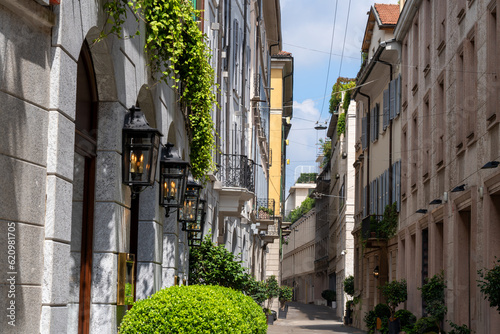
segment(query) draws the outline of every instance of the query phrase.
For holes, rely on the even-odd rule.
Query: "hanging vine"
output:
[[[200,12],[194,9],[190,1],[184,0],[138,0],[129,2],[124,0],[110,0],[104,4],[104,10],[109,16],[107,22],[110,26],[108,32],[102,32],[100,38],[104,38],[110,34],[114,34],[121,38],[127,38],[139,35],[139,24],[137,31],[127,36],[122,36],[123,26],[129,9],[136,15],[137,19],[146,23],[145,49],[152,72],[158,76],[157,81],[167,83],[173,82],[173,88],[179,92],[182,105],[188,109],[188,132],[190,139],[191,149],[190,154],[191,170],[194,177],[200,179],[205,179],[207,173],[214,169],[212,154],[215,145],[214,136],[214,126],[210,112],[216,101],[213,90],[214,84],[214,71],[210,64],[211,55],[207,43],[206,36],[202,34],[194,18],[199,17]]]

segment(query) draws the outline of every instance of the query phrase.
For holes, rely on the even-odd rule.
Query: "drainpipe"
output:
[[[241,142],[241,154],[247,156],[247,153],[245,149],[246,127],[245,128],[246,122],[246,110],[244,110],[246,106],[245,100],[246,96],[245,91],[246,93],[246,75],[247,71],[246,66],[247,64],[246,59],[247,51],[246,53],[247,46],[246,48],[247,40],[247,0],[243,0],[244,10],[244,20],[243,27],[244,33],[243,40],[242,65],[241,70],[242,68],[242,77],[241,84],[242,90],[241,94],[242,114],[242,119]]]
[[[226,90],[226,117],[225,121],[226,129],[226,135],[225,142],[226,146],[225,153],[228,154],[230,153],[230,132],[231,134],[230,127],[231,123],[230,105],[231,95],[230,97],[231,87],[231,82],[229,73],[230,67],[230,59],[232,63],[232,61],[230,43],[227,43],[226,54],[226,63],[228,67],[227,70],[228,75],[227,80],[228,86]],[[227,34],[226,41],[231,39],[232,33],[232,26],[231,15],[232,7],[231,5],[232,1],[227,1],[229,7],[228,10],[227,24],[228,30]]]
[[[223,1],[219,1],[218,8],[218,20],[219,26],[217,42],[218,53],[217,56],[218,65],[217,72],[217,82],[219,89],[217,89],[217,98],[216,121],[216,130],[219,135],[221,132],[221,107],[222,97],[221,93],[222,81],[222,42],[223,20]],[[216,162],[220,164],[220,157],[221,141],[220,136],[216,136],[216,148],[217,146],[216,155]]]

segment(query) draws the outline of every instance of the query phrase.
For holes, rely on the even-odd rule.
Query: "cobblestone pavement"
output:
[[[279,319],[272,325],[269,324],[267,334],[281,334],[285,333],[296,334],[310,334],[315,333],[319,334],[326,333],[345,333],[366,334],[366,332],[349,326],[344,326],[342,322],[335,316],[334,311],[330,307],[292,302],[287,305],[289,305],[287,317],[286,319]]]

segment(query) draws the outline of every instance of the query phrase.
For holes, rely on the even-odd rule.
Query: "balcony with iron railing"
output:
[[[243,204],[254,197],[255,187],[255,163],[245,155],[227,154],[221,154],[217,176],[218,178],[213,188],[219,191],[220,199],[220,208],[219,212],[226,216],[240,217],[241,215]]]
[[[254,163],[251,159],[248,159],[246,155],[225,154],[221,154],[221,158],[219,172],[220,179],[223,187],[244,188],[253,193],[255,190]]]
[[[254,214],[255,212],[255,220],[259,225],[259,230],[264,231],[268,229],[269,225],[273,225],[275,218],[275,200],[266,198],[256,198],[255,201]]]
[[[380,228],[380,222],[383,216],[379,215],[370,215],[365,217],[362,221],[361,232],[362,239],[366,242],[366,248],[377,248],[381,247],[386,244],[387,237],[384,232]]]

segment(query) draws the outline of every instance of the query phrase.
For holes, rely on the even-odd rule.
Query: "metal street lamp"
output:
[[[160,139],[161,134],[159,130],[150,127],[144,115],[138,107],[132,106],[129,111],[125,116],[124,126],[122,131],[123,141],[122,182],[132,188],[132,198],[138,193],[142,191],[143,187],[151,186],[154,184]]]
[[[199,183],[195,182],[191,175],[189,175],[186,187],[186,190],[184,198],[183,205],[178,212],[178,221],[183,224],[182,229],[186,230],[186,225],[196,223],[197,219],[198,210],[200,195],[200,191],[202,187]]]
[[[160,163],[160,192],[159,196],[160,206],[166,207],[166,217],[168,217],[171,208],[179,208],[183,205],[186,186],[190,164],[186,161],[182,160],[176,148],[171,143],[167,143],[162,149]]]
[[[188,233],[188,242],[189,246],[200,246],[203,238],[203,230],[205,222],[206,216],[206,200],[200,200],[198,206],[197,218],[195,223],[186,223],[185,229]]]

